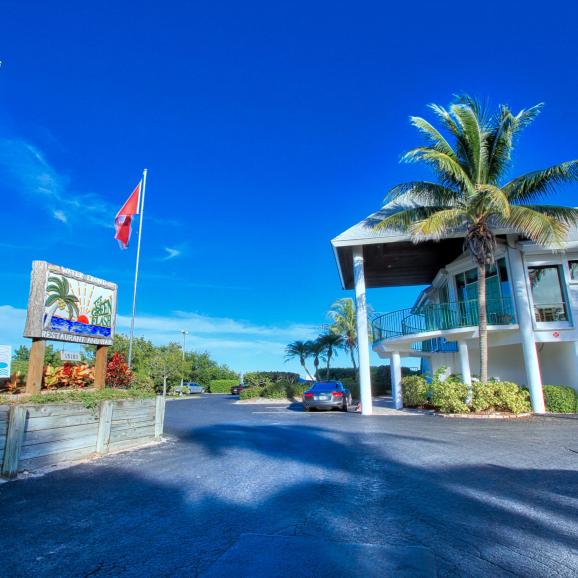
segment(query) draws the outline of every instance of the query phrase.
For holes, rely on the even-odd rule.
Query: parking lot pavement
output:
[[[418,547],[432,556],[439,576],[575,576],[578,565],[578,470],[578,420],[553,418],[507,421],[446,420],[431,416],[362,416],[354,413],[301,411],[300,406],[235,405],[233,396],[204,396],[200,399],[167,404],[167,442],[153,447],[113,456],[34,478],[0,485],[0,576],[201,576],[216,562],[239,550],[246,535],[293,537],[312,543],[353,544],[353,552],[363,552],[368,544],[390,548]],[[368,576],[361,554],[353,554],[351,567]]]

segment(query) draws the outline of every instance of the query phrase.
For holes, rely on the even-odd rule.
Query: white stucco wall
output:
[[[538,353],[543,385],[569,385],[578,390],[578,359],[573,342],[565,342],[561,343],[548,343],[538,344]],[[489,376],[498,377],[502,380],[512,381],[525,387],[527,383],[521,345],[517,344],[489,348]],[[442,354],[434,354],[429,358],[433,373],[441,366],[447,366],[451,373],[461,373],[458,353],[446,353]],[[479,350],[474,343],[469,343],[469,353],[471,373],[475,376],[479,375]]]

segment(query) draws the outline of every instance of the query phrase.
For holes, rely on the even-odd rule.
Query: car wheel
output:
[[[343,412],[347,412],[348,410],[348,404],[347,399],[344,399],[344,402],[342,408],[341,408]]]
[[[311,407],[310,409],[310,407],[304,406],[304,411],[306,412],[310,412]]]

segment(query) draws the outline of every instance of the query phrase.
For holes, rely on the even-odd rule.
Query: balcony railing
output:
[[[380,315],[372,321],[374,342],[391,339],[423,333],[478,326],[478,300],[469,301],[424,305],[418,308],[408,308]],[[511,298],[502,298],[500,299],[488,299],[486,306],[488,325],[510,325],[516,323],[514,307]]]

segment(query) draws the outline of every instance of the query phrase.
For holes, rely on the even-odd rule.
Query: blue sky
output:
[[[119,330],[127,331],[135,246],[122,253],[113,239],[113,216],[135,186],[145,165],[149,170],[137,331],[160,343],[179,338],[179,329],[190,330],[189,347],[204,350],[239,370],[296,367],[283,362],[283,346],[290,340],[315,336],[332,301],[343,296],[329,240],[380,206],[385,193],[394,184],[426,175],[414,166],[399,164],[400,153],[419,142],[407,117],[426,113],[428,102],[447,104],[455,93],[464,91],[517,109],[545,101],[545,111],[517,146],[515,173],[578,157],[576,5],[572,2],[477,2],[474,9],[464,2],[220,2],[175,0],[170,2],[71,2],[3,2],[0,31],[0,194],[2,201],[0,342],[17,344],[21,339],[32,259],[44,259],[119,283]],[[410,306],[418,289],[371,290],[369,299],[377,311]],[[566,190],[556,201],[575,204],[576,188]]]

